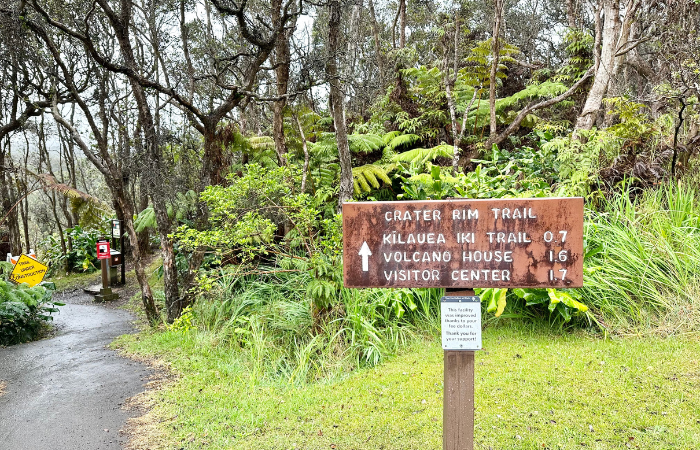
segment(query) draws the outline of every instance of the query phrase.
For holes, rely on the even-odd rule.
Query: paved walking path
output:
[[[0,349],[0,380],[6,384],[4,394],[0,396],[0,448],[10,450],[50,450],[54,449],[77,450],[119,450],[126,439],[118,433],[131,414],[121,408],[126,399],[142,391],[150,372],[144,365],[121,357],[105,347],[117,336],[134,331],[131,322],[133,318],[128,312],[93,304],[91,296],[81,293],[62,297],[59,293],[54,299],[67,303],[54,318],[58,331],[54,337],[40,341]]]

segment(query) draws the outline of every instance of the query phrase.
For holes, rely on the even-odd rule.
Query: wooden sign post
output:
[[[559,288],[580,287],[583,283],[583,198],[545,198],[541,199],[493,199],[483,200],[461,199],[434,201],[344,203],[343,208],[343,228],[344,244],[343,265],[345,286],[353,288],[374,287],[396,288],[405,287],[443,287],[449,290],[442,303],[449,303],[456,298],[469,298],[474,292],[458,289],[487,288]],[[476,339],[471,331],[443,335],[444,363],[443,450],[473,450],[474,424],[474,351],[482,346],[479,332],[478,347],[469,345]],[[463,326],[473,326],[470,315],[461,307],[452,307],[455,321],[458,316]],[[443,315],[443,329],[448,324]],[[462,349],[450,345],[463,345]]]

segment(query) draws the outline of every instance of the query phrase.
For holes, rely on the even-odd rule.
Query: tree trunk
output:
[[[206,186],[211,185],[222,185],[225,180],[225,176],[223,172],[226,166],[222,145],[216,139],[216,127],[219,123],[211,121],[205,124],[203,136],[204,140],[204,157],[202,163],[202,171],[200,191]]]
[[[150,229],[146,228],[137,234],[138,238],[137,243],[138,248],[141,255],[146,255],[151,253],[150,234],[149,230]],[[148,208],[149,202],[147,192],[147,188],[144,184],[142,179],[141,186],[139,190],[139,196],[138,207],[139,212],[144,210]]]
[[[148,190],[153,204],[162,251],[164,287],[168,322],[171,323],[181,312],[177,271],[175,264],[175,257],[173,244],[169,237],[171,230],[171,222],[167,214],[167,194],[164,190],[162,178],[166,173],[162,159],[156,127],[145,90],[134,78],[129,77],[128,81],[134,97],[143,132],[146,156],[148,163],[143,175],[149,177]],[[209,174],[211,181],[220,182],[220,171],[222,167],[223,155],[221,149],[205,136],[205,156],[204,160],[205,174]],[[129,23],[120,22],[113,24],[125,64],[136,74],[139,70],[135,58],[129,35]],[[130,17],[130,11],[124,10],[121,17],[127,21]],[[126,3],[127,7],[131,5]]]
[[[304,154],[304,161],[302,170],[301,193],[304,193],[306,189],[306,185],[308,174],[309,165],[310,157],[307,142],[303,128],[297,115],[295,113],[294,118],[299,130],[303,150]]]
[[[288,92],[288,88],[291,56],[290,56],[289,33],[288,29],[283,29],[280,36],[276,42],[274,54],[277,94],[279,96],[285,96]],[[287,150],[286,141],[284,133],[284,109],[287,102],[287,98],[280,98],[273,102],[273,137],[279,166],[285,166],[288,164],[287,159]],[[281,19],[280,14],[281,4],[281,0],[273,0],[272,5],[272,18],[273,26],[277,28],[281,26]]]
[[[595,73],[594,81],[589,93],[582,111],[577,120],[573,137],[578,138],[578,130],[589,130],[593,127],[611,78],[614,69],[619,27],[620,22],[619,13],[619,0],[604,0],[604,22],[601,41],[602,43],[600,63]]]
[[[67,255],[67,249],[66,240],[64,234],[64,230],[57,212],[56,203],[57,199],[56,198],[55,192],[52,192],[50,202],[51,203],[53,216],[57,227],[60,240],[61,250],[63,255]],[[69,265],[68,258],[66,258],[64,268],[67,273],[70,269]]]
[[[25,239],[26,248],[26,252],[29,253],[32,245],[31,246],[29,231],[29,202],[28,204],[29,195],[25,195],[20,203],[20,211]],[[28,139],[24,161],[24,168],[22,180],[22,191],[29,192],[30,189],[28,179],[29,168],[28,166],[30,149]]]
[[[406,0],[399,0],[397,11],[392,24],[392,47],[396,49],[396,29],[398,24],[400,28],[399,32],[400,36],[399,48],[404,48],[405,42],[405,6]]]
[[[406,13],[407,3],[406,5],[407,0],[400,0],[400,25],[399,48],[405,48],[406,40]]]
[[[456,107],[452,92],[457,78],[460,28],[459,16],[455,12],[454,33],[453,71],[450,75],[450,65],[448,59],[449,49],[449,45],[446,45],[443,62],[444,70],[444,79],[448,109],[450,114],[453,142],[452,175],[456,177],[460,152],[461,139],[464,131],[459,129],[457,120]],[[475,88],[474,94],[477,93]],[[466,113],[468,112],[469,106]]]
[[[619,29],[617,43],[615,47],[615,53],[614,66],[612,75],[613,77],[617,75],[627,59],[627,55],[632,48],[636,48],[636,46],[632,46],[628,47],[628,43],[630,42],[630,38],[634,36],[635,19],[641,0],[634,0],[626,7],[624,20],[620,26],[618,22]]]
[[[179,293],[179,284],[173,243],[169,236],[171,232],[171,221],[167,214],[167,208],[166,199],[159,193],[151,193],[155,213],[157,229],[160,238],[163,269],[164,287],[166,301],[167,321],[171,323],[180,316],[183,308]]]
[[[134,265],[134,269],[139,285],[141,288],[142,302],[147,318],[151,323],[155,323],[158,316],[158,312],[150,286],[147,277],[142,253],[138,243],[139,237],[135,230],[133,218],[134,212],[132,205],[125,191],[121,196],[115,196],[120,204],[124,217],[123,223],[131,245],[131,253]]]
[[[329,0],[329,34],[328,41],[329,55],[326,67],[327,76],[330,87],[330,103],[335,129],[340,161],[341,175],[339,198],[339,211],[342,207],[342,203],[352,198],[353,190],[352,165],[345,120],[343,92],[339,75],[338,64],[341,14],[341,0]]]
[[[597,6],[594,12],[594,25],[595,29],[594,46],[593,51],[595,64],[594,65],[596,73],[599,68],[600,64],[601,49],[602,37],[602,26],[601,22],[602,0],[597,0]]]
[[[7,215],[3,222],[8,226],[9,236],[10,251],[13,255],[21,253],[20,232],[17,210],[12,208],[16,200],[15,199],[12,190],[13,185],[11,171],[7,170],[0,170],[0,197],[2,202],[3,216]],[[9,139],[7,139],[4,146],[0,150],[0,167],[6,168],[6,159],[11,160],[9,152]],[[6,255],[1,255],[3,259]]]
[[[495,106],[496,98],[496,90],[497,72],[500,59],[500,45],[499,38],[503,13],[503,0],[495,0],[495,6],[492,49],[492,61],[489,82],[490,129],[490,137],[492,138],[496,135],[497,131],[496,110]]]
[[[384,60],[383,56],[381,52],[381,44],[378,25],[377,23],[373,0],[368,0],[368,4],[372,29],[373,37],[374,44],[379,75],[381,81],[381,86],[384,87],[384,78],[385,74],[384,67]]]
[[[576,16],[577,18],[576,9],[576,0],[567,0],[566,5],[567,23],[569,28],[574,29],[576,28]]]

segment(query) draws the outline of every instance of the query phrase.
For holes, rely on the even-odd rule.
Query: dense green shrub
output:
[[[247,275],[239,273],[234,265],[220,272],[209,292],[194,305],[192,324],[201,332],[214,334],[220,343],[231,346],[246,355],[254,378],[281,378],[291,382],[305,382],[327,377],[358,367],[375,365],[402,346],[414,335],[436,335],[439,331],[439,300],[443,291],[438,289],[333,289],[332,309],[326,311],[323,322],[316,321],[310,304],[314,301],[307,289],[313,278],[303,261],[279,261],[278,270],[270,266],[268,274]]]
[[[585,227],[585,239],[590,255],[585,261],[585,287],[580,290],[584,302],[597,310],[603,322],[611,327],[620,329],[662,325],[667,314],[676,314],[681,320],[674,320],[673,326],[684,331],[696,331],[700,326],[700,306],[697,301],[700,283],[700,207],[695,186],[667,184],[655,190],[646,191],[636,196],[628,189],[616,192],[605,201],[601,211],[588,211]]]
[[[61,303],[52,302],[53,289],[50,284],[38,285],[30,288],[25,284],[17,286],[10,282],[0,280],[0,345],[5,346],[34,340],[39,334],[42,329],[48,322],[53,320],[52,313],[57,312]]]
[[[99,264],[96,257],[96,242],[103,234],[102,230],[94,229],[85,229],[78,225],[64,230],[64,239],[70,242],[71,247],[64,253],[59,239],[52,235],[48,237],[39,244],[44,258],[50,267],[51,272],[64,268],[69,271],[82,272],[91,272],[95,270]]]
[[[543,197],[551,195],[551,186],[559,181],[554,165],[557,156],[552,150],[523,146],[510,151],[499,149],[495,144],[486,159],[471,161],[477,164],[476,169],[465,174],[459,172],[455,177],[451,173],[451,169],[430,164],[406,167],[399,175],[403,192],[398,197],[405,200],[412,199],[416,200],[454,198],[486,198]],[[537,132],[542,140],[552,137],[547,133]]]

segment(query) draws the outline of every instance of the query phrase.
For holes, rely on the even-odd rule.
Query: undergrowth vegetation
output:
[[[500,147],[496,145],[471,160],[472,170],[453,172],[448,164],[454,152],[450,145],[425,146],[425,135],[409,130],[384,133],[380,124],[360,126],[351,139],[351,148],[358,159],[375,154],[375,161],[353,168],[357,200],[424,200],[429,199],[542,197],[584,195],[586,199],[584,238],[584,288],[575,289],[479,289],[486,324],[515,320],[530,321],[558,329],[585,327],[605,334],[698,332],[700,218],[696,185],[693,181],[659,182],[666,174],[653,155],[667,153],[662,136],[668,131],[668,118],[648,119],[638,105],[620,98],[608,100],[610,112],[620,118],[617,125],[587,133],[585,140],[576,141],[542,125]],[[197,299],[172,329],[185,333],[205,333],[210,339],[245,356],[254,379],[281,379],[295,384],[315,381],[376,364],[420,336],[436,336],[439,331],[439,300],[443,292],[435,289],[345,289],[342,282],[342,235],[333,186],[340,174],[333,168],[338,149],[332,133],[320,131],[310,151],[322,156],[316,170],[311,163],[305,190],[301,188],[306,179],[296,165],[280,167],[248,163],[245,173],[230,174],[227,186],[209,186],[200,196],[210,212],[208,227],[184,223],[174,235],[180,252],[206,251],[198,276]],[[651,146],[652,156],[642,156],[637,148],[645,142]]]
[[[587,249],[585,288],[580,290],[585,302],[595,308],[603,319],[602,325],[617,330],[659,328],[665,333],[697,331],[700,324],[700,208],[696,187],[679,183],[666,185],[657,189],[636,192],[627,187],[603,201],[600,210],[590,210],[585,225]]]
[[[12,269],[12,264],[3,262],[2,266],[3,274],[0,283],[0,346],[11,345],[30,341],[36,339],[48,323],[53,320],[52,314],[58,311],[58,307],[64,304],[52,301],[53,288],[52,284],[47,284],[30,287],[25,283],[18,286],[8,281],[7,277]]]
[[[311,280],[308,272],[277,272],[270,270],[270,274],[239,276],[233,273],[222,272],[215,286],[192,307],[193,325],[219,342],[247,356],[251,375],[256,379],[282,379],[292,383],[304,383],[338,375],[359,367],[376,365],[379,361],[403,347],[415,336],[435,335],[438,331],[440,290],[428,289],[410,289],[388,290],[373,289],[357,290],[341,288],[337,294],[339,298],[332,308],[324,311],[322,318],[314,317],[307,293],[307,287]]]
[[[59,238],[53,235],[49,235],[39,243],[41,257],[50,268],[50,274],[56,273],[62,269],[68,272],[92,272],[96,270],[99,265],[96,253],[96,241],[104,234],[101,230],[93,228],[84,228],[77,224],[76,226],[65,230],[63,236]]]

